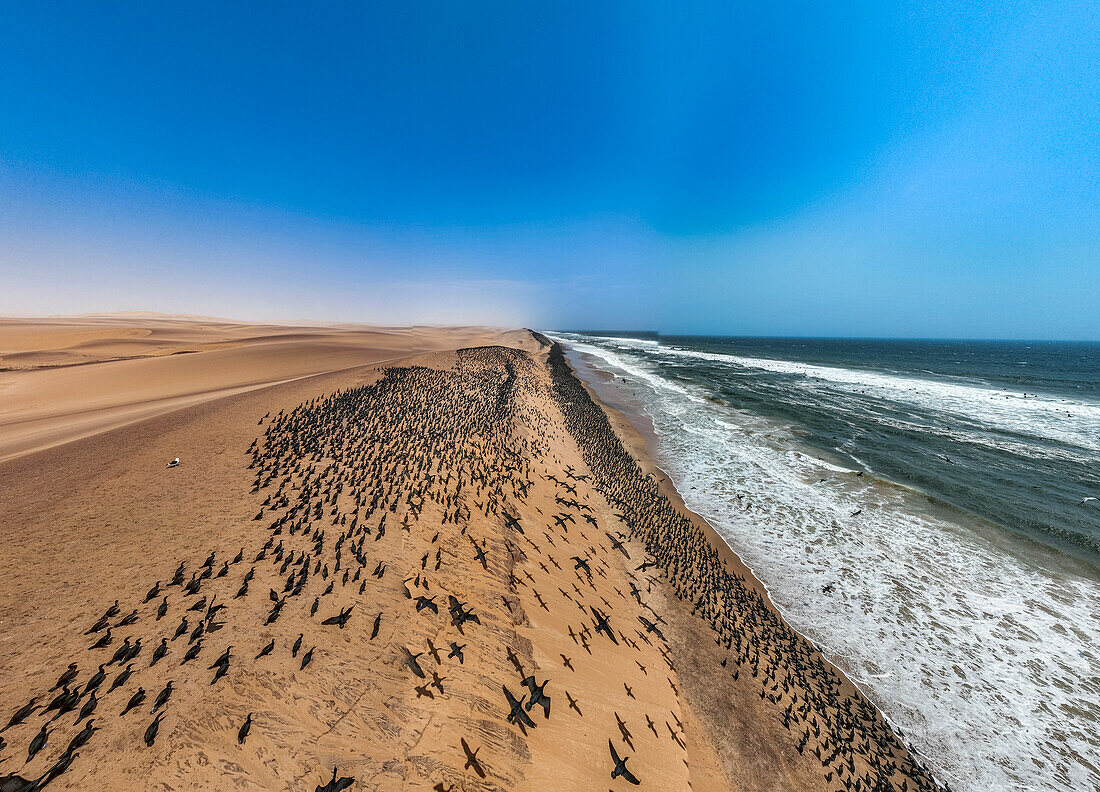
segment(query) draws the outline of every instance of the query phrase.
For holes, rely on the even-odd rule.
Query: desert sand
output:
[[[498,790],[648,789],[749,790],[932,789],[935,784],[863,697],[784,623],[740,561],[682,503],[645,457],[639,436],[622,416],[594,402],[555,346],[536,333],[475,328],[297,327],[141,316],[5,321],[0,326],[0,511],[4,519],[0,584],[0,727],[0,771],[5,791],[36,781],[50,789],[277,790],[350,789]],[[44,732],[47,740],[28,761],[29,746]]]

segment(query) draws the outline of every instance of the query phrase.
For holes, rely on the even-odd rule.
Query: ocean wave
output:
[[[591,362],[629,380],[610,385],[652,419],[659,459],[692,509],[707,518],[763,580],[792,624],[815,640],[909,736],[933,767],[959,791],[1097,789],[1100,776],[1085,757],[1096,755],[1100,704],[1100,625],[1100,583],[1064,559],[974,520],[948,518],[916,491],[861,477],[803,447],[790,425],[707,400],[707,390],[669,380],[669,348],[614,350],[571,340],[572,349],[592,354]],[[946,432],[954,417],[994,399],[983,389],[917,378],[919,386],[899,384],[906,377],[714,354],[717,365],[753,368],[822,381],[837,389],[876,388],[916,407],[912,422],[886,416],[915,431],[928,429],[921,421],[934,391]],[[1004,428],[1051,408],[1027,398],[1029,413],[997,413],[990,421]],[[1024,432],[995,436],[1029,451]],[[825,583],[835,584],[833,596],[818,593]],[[1078,427],[1066,427],[1062,438],[1079,436]],[[859,465],[859,445],[845,449]],[[690,352],[696,360],[713,353]]]

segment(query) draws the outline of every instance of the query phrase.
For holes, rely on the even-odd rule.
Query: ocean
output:
[[[547,334],[566,345],[570,359],[603,400],[652,426],[653,454],[693,510],[706,518],[755,572],[791,625],[809,637],[867,693],[940,778],[962,792],[1100,789],[1100,501],[1081,501],[1100,496],[1100,344],[819,339],[759,339],[558,332]]]

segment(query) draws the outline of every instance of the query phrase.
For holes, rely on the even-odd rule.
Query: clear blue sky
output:
[[[58,3],[0,3],[0,314],[139,309],[259,318],[511,323],[546,328],[657,328],[668,332],[949,337],[1100,338],[1100,6],[1099,2],[730,3],[567,2],[233,3]]]

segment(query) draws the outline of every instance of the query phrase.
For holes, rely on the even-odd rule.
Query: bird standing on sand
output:
[[[143,703],[146,697],[146,693],[143,687],[139,687],[139,688],[130,699],[124,709],[120,714],[120,717],[126,715],[129,711]]]
[[[37,703],[38,697],[34,697],[25,705],[16,712],[9,721],[7,725],[0,730],[3,731],[16,725],[23,723],[30,714],[38,707]]]
[[[27,762],[29,763],[38,752],[46,745],[49,734],[47,725],[43,725],[41,729],[38,733],[32,740],[29,746],[28,751]]]
[[[77,750],[85,745],[97,729],[93,725],[95,719],[90,719],[82,730],[78,734],[74,736],[64,753],[72,754]]]
[[[169,681],[166,685],[164,689],[160,692],[155,700],[154,705],[151,711],[151,714],[155,713],[159,709],[167,703],[171,696],[173,691],[173,681]]]
[[[52,692],[67,685],[74,680],[78,673],[77,664],[75,663],[70,663],[67,670],[59,677],[57,683],[51,688],[49,692]]]
[[[252,720],[252,713],[249,713],[245,721],[240,728],[238,732],[238,744],[243,745],[250,731]]]
[[[144,739],[145,743],[148,747],[152,747],[158,734],[160,721],[164,717],[164,713],[161,713],[156,716],[154,720],[147,728],[144,735]]]

